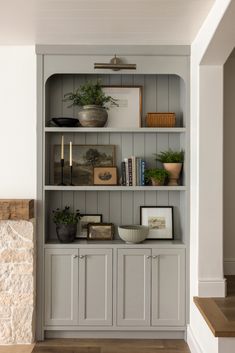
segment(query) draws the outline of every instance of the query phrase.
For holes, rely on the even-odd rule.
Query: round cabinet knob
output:
[[[78,255],[73,255],[73,257],[74,259],[78,257]]]
[[[153,259],[157,259],[158,257],[158,255],[153,255],[152,257]]]
[[[79,255],[79,258],[82,259],[86,256],[84,255]]]
[[[148,254],[147,259],[149,259],[153,256],[149,255]]]

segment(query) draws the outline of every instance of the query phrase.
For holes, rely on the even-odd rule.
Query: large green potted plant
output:
[[[74,241],[76,235],[77,229],[77,225],[80,218],[80,213],[78,209],[74,212],[70,211],[70,207],[67,206],[62,210],[58,208],[57,209],[53,211],[53,220],[56,225],[56,228],[57,236],[60,242],[65,243],[69,243]]]
[[[177,186],[179,181],[179,178],[184,160],[184,152],[183,150],[179,151],[174,151],[171,149],[167,150],[169,151],[162,151],[156,156],[156,160],[161,162],[163,164],[165,171],[166,169],[169,173],[169,181],[168,185],[171,186]]]
[[[83,127],[102,127],[106,124],[108,117],[108,112],[107,114],[108,107],[113,105],[117,106],[118,105],[112,97],[105,94],[100,81],[94,82],[87,81],[84,85],[82,85],[73,92],[67,93],[64,97],[64,101],[68,101],[72,103],[68,107],[75,106],[79,106],[78,118],[80,123]]]
[[[152,182],[150,183],[154,186],[160,186],[164,185],[166,180],[169,176],[169,172],[166,170],[164,169],[154,168],[152,169],[147,169],[145,172],[145,178],[146,182]]]

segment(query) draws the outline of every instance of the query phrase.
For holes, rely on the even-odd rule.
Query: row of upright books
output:
[[[128,158],[124,158],[124,159],[121,163],[121,175],[122,185],[125,186],[144,186],[145,184],[145,179],[144,175],[146,167],[146,163],[144,159],[140,157],[138,157],[132,156]]]

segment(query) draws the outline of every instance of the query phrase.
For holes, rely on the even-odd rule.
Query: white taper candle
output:
[[[64,137],[62,134],[61,145],[61,159],[64,159]]]
[[[70,166],[72,166],[72,143],[70,140]]]

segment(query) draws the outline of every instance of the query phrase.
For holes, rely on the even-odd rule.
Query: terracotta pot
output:
[[[182,163],[163,163],[164,169],[168,171],[170,173],[168,185],[171,186],[179,186],[178,181],[181,171],[182,167]]]
[[[152,178],[151,177],[151,182],[153,186],[163,186],[165,181],[164,179],[164,181],[160,181],[156,179]]]
[[[84,127],[102,127],[106,124],[108,116],[107,110],[105,108],[95,105],[85,105],[78,113],[78,117],[80,124]]]

